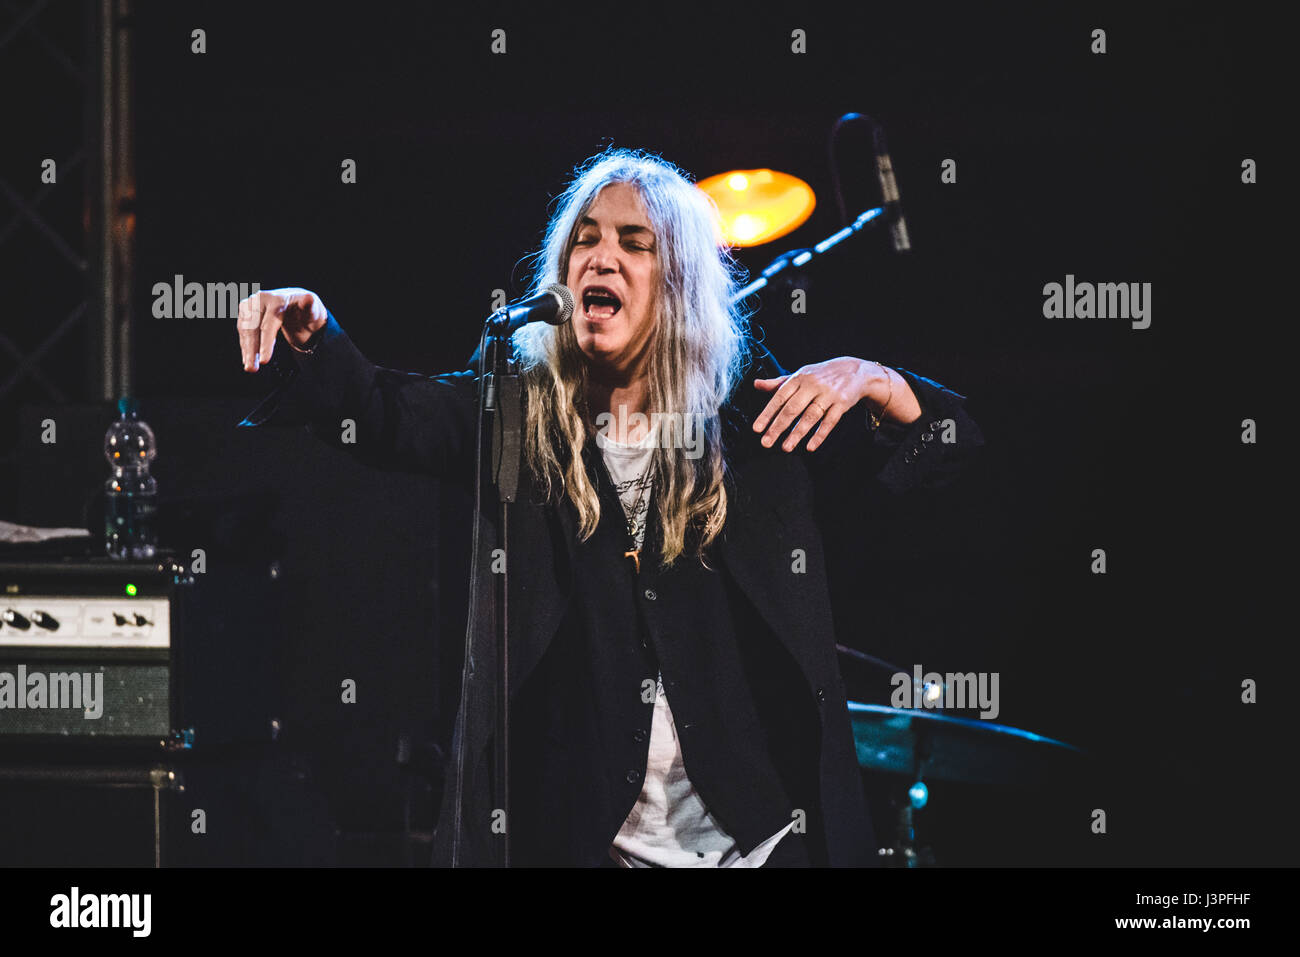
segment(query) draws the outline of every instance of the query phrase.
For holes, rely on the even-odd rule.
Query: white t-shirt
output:
[[[623,867],[760,867],[793,826],[793,822],[742,857],[734,840],[709,812],[687,776],[678,735],[660,673],[658,679],[644,784],[636,803],[612,844],[609,856]],[[604,459],[629,522],[634,522],[636,547],[643,546],[651,489],[649,471],[656,434],[652,431],[638,443],[626,445],[606,437],[602,438]]]

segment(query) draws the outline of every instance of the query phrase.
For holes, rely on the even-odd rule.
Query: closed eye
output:
[[[624,244],[626,248],[636,251],[654,251],[651,246],[641,243],[633,241],[629,241]],[[594,244],[598,241],[593,237],[585,237],[575,240],[574,246],[585,246]]]

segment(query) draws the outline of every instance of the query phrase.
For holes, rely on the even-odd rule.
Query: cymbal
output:
[[[1085,753],[1075,746],[1025,730],[981,720],[955,717],[924,710],[898,708],[848,701],[859,766],[864,768],[908,775],[920,779],[977,783],[1022,783],[1053,779],[1063,772],[1069,771]]]

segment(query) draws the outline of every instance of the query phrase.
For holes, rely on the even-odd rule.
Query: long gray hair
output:
[[[554,282],[565,282],[579,224],[604,186],[628,182],[638,190],[656,237],[654,319],[656,323],[647,369],[649,411],[685,416],[702,425],[703,453],[692,459],[656,440],[652,456],[653,492],[662,527],[662,564],[670,565],[691,546],[699,558],[724,526],[727,504],[719,412],[744,370],[748,316],[743,307],[730,303],[744,273],[721,240],[716,206],[674,165],[645,151],[610,148],[577,166],[548,223],[541,249],[535,254],[531,295]],[[584,541],[594,533],[600,518],[600,501],[585,469],[581,451],[595,436],[595,426],[587,404],[588,364],[570,321],[560,326],[531,322],[513,336],[526,395],[525,450],[530,469],[549,501],[557,488],[566,491],[579,516],[579,535]],[[688,531],[696,531],[688,547]]]

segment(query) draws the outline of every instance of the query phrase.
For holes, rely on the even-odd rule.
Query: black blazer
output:
[[[759,342],[749,340],[747,369],[722,414],[736,426],[736,446],[728,452],[734,487],[719,545],[728,569],[762,621],[797,663],[821,723],[817,738],[805,744],[819,755],[819,817],[825,833],[824,861],[833,866],[873,866],[878,864],[836,652],[821,535],[814,521],[809,456],[824,455],[833,443],[867,443],[880,467],[875,477],[894,492],[947,484],[984,442],[980,430],[963,410],[964,397],[928,379],[899,368],[922,405],[922,417],[910,426],[886,426],[870,432],[864,410],[846,413],[825,445],[814,453],[763,447],[750,425],[771,398],[753,387],[752,380],[788,374]],[[277,348],[271,361],[280,384],[240,425],[305,425],[322,440],[375,467],[432,474],[474,490],[478,381],[474,370],[431,376],[378,368],[364,357],[332,316],[314,338],[315,352],[308,357]],[[454,828],[450,808],[459,756],[463,748],[464,800],[458,862],[463,865],[488,865],[497,859],[491,820],[490,738],[494,724],[495,631],[492,562],[498,504],[484,462],[479,539],[474,549],[480,572],[470,611],[476,654],[466,688],[466,721],[457,723],[435,843],[434,864],[450,865]],[[517,692],[539,662],[562,620],[570,592],[569,573],[577,540],[573,509],[542,504],[523,467],[518,498],[510,512],[511,689]],[[793,550],[804,550],[807,574],[790,575]],[[341,444],[341,420],[355,421],[355,444]]]

